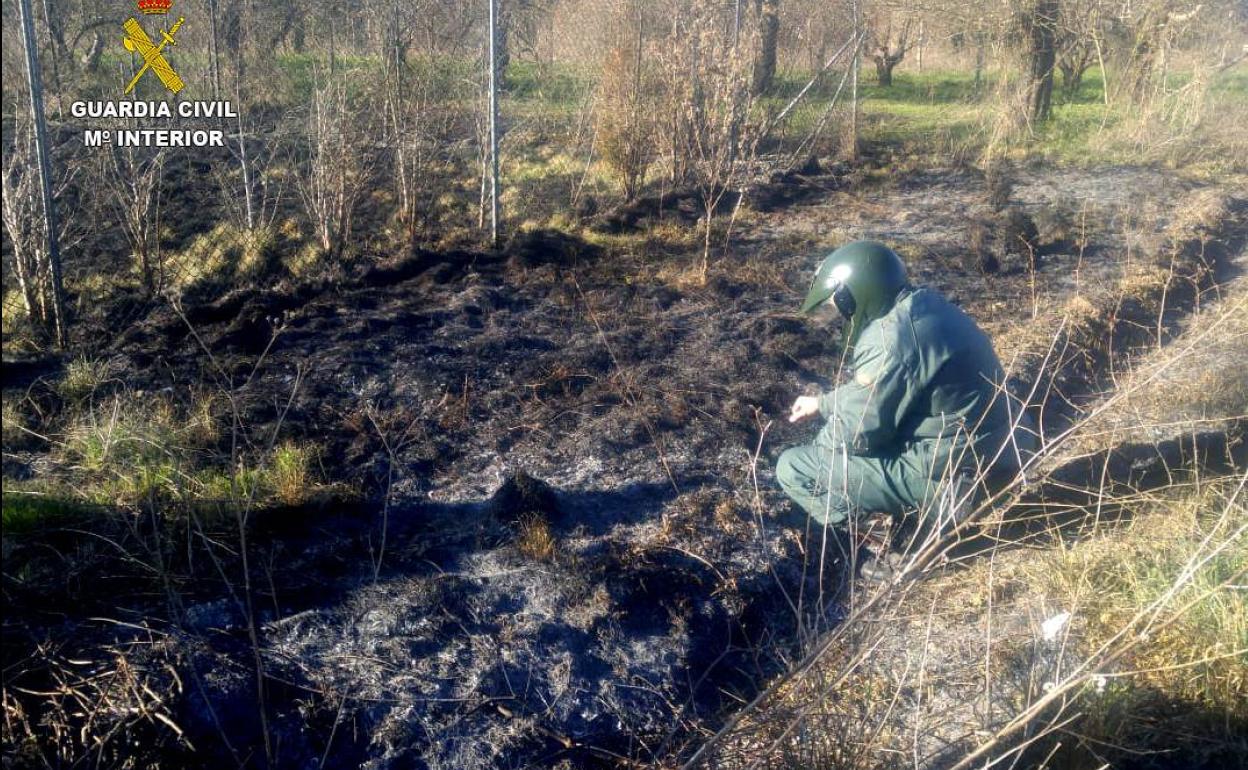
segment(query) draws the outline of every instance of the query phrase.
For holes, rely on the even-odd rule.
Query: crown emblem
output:
[[[143,14],[168,14],[173,4],[173,0],[137,0],[137,6],[139,11]]]

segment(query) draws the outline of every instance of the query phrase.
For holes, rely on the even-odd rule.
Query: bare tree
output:
[[[878,86],[887,87],[892,85],[894,68],[904,59],[906,55],[918,42],[918,37],[912,37],[914,18],[909,15],[897,20],[897,13],[889,10],[881,10],[868,20],[869,37],[867,45],[867,52],[875,66]]]
[[[1077,93],[1087,70],[1098,61],[1101,40],[1104,36],[1105,14],[1104,0],[1065,0],[1056,30],[1056,65],[1062,76],[1062,90],[1068,100]]]
[[[1137,12],[1124,16],[1127,37],[1120,84],[1120,88],[1137,106],[1164,94],[1173,49],[1178,39],[1200,15],[1204,7],[1201,3],[1194,6],[1174,0],[1154,0],[1141,6]]]
[[[756,36],[736,41],[719,16],[720,7],[709,0],[696,0],[674,19],[674,33],[663,54],[664,84],[679,134],[688,138],[688,166],[698,190],[703,210],[703,244],[700,278],[704,283],[709,275],[709,262],[714,217],[726,195],[737,186],[749,163],[743,150],[752,146],[747,122],[752,104],[752,63],[758,42]]]

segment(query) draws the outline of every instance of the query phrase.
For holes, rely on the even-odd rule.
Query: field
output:
[[[65,259],[70,340],[57,347],[23,313],[8,271],[15,241],[6,234],[3,401],[4,755],[5,767],[579,768],[583,767],[964,768],[996,760],[1022,767],[1234,768],[1248,760],[1248,436],[1248,152],[1237,126],[1248,113],[1248,70],[1231,66],[1194,90],[1195,74],[1171,74],[1171,117],[1197,89],[1206,119],[1175,124],[1110,100],[1095,68],[1034,132],[1002,132],[1000,96],[1018,78],[1007,68],[899,69],[891,86],[863,83],[854,152],[844,152],[845,114],[821,128],[837,82],[824,82],[756,152],[715,205],[657,168],[627,196],[592,127],[596,73],[580,66],[512,61],[503,111],[504,243],[491,249],[480,227],[482,182],[471,132],[470,61],[414,65],[412,79],[433,84],[420,132],[441,142],[404,185],[387,182],[399,162],[392,143],[351,134],[378,158],[360,166],[326,159],[325,175],[359,183],[346,231],[322,241],[306,193],[314,149],[269,154],[324,96],[315,57],[284,53],[273,64],[276,96],[247,105],[256,125],[245,142],[273,191],[256,194],[263,225],[242,227],[231,152],[163,159],[152,273],[83,175],[60,194],[84,213]],[[833,388],[842,376],[839,329],[795,313],[820,255],[858,237],[884,240],[906,260],[913,283],[938,288],[988,331],[1008,374],[1007,390],[1038,420],[1045,446],[1026,472],[953,537],[911,543],[906,579],[883,587],[853,579],[860,533],[818,530],[796,516],[774,481],[776,457],[814,432],[784,419],[794,396]],[[794,68],[751,107],[758,117],[778,114],[810,77]],[[383,62],[339,57],[342,81],[359,87]],[[53,120],[52,134],[66,138],[81,127]],[[411,193],[420,222],[402,214]]]

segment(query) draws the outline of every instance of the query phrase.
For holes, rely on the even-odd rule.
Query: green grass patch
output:
[[[886,87],[878,86],[870,76],[870,70],[864,69],[860,77],[860,91],[863,102],[900,103],[915,105],[955,105],[978,101],[995,86],[995,76],[987,76],[977,86],[972,72],[945,70],[930,70],[922,73],[905,71],[895,71],[892,84]]]
[[[1248,99],[1248,74],[1238,69],[1215,74],[1208,84],[1206,98],[1196,106],[1209,112],[1196,130],[1175,124],[1175,117],[1141,116],[1133,104],[1106,103],[1104,78],[1098,67],[1091,68],[1072,92],[1064,88],[1059,77],[1055,85],[1051,119],[1030,133],[1013,138],[1008,149],[1012,154],[1036,155],[1061,162],[1088,166],[1162,162],[1198,173],[1202,164],[1218,170],[1239,168],[1236,139],[1226,127],[1236,123]],[[1002,109],[998,99],[1012,73],[991,70],[976,84],[973,72],[953,70],[897,71],[890,87],[878,86],[867,67],[860,82],[861,139],[894,146],[908,152],[947,158],[951,155],[976,156],[985,149]],[[795,108],[783,129],[783,134],[796,139],[811,131],[821,116],[840,76],[831,71],[808,94],[806,100]],[[774,113],[783,107],[809,81],[808,73],[785,73],[772,92],[760,100],[761,111]],[[1192,80],[1192,73],[1176,73],[1168,79],[1168,89],[1175,94]],[[1178,106],[1170,112],[1188,120],[1190,111]],[[1150,133],[1138,130],[1142,120],[1152,121]]]
[[[292,441],[280,442],[269,452],[232,459],[217,447],[222,439],[217,402],[207,395],[196,396],[189,405],[177,406],[168,399],[117,394],[81,410],[58,439],[58,482],[73,490],[72,498],[94,506],[153,507],[175,512],[182,506],[208,504],[300,505],[324,489],[315,479],[314,466],[319,453],[314,446]]]
[[[23,484],[6,480],[4,492],[0,496],[0,514],[4,536],[28,534],[82,520],[92,514],[92,509],[66,491],[39,485]]]
[[[1079,646],[1090,651],[1111,640],[1149,608],[1157,607],[1144,638],[1112,672],[1131,671],[1122,681],[1132,689],[1128,694],[1118,690],[1118,697],[1133,699],[1140,710],[1149,699],[1167,703],[1184,703],[1248,723],[1248,670],[1244,657],[1248,647],[1248,595],[1242,588],[1248,569],[1248,541],[1240,529],[1248,522],[1248,508],[1235,495],[1234,482],[1210,483],[1200,494],[1173,497],[1157,504],[1125,529],[1096,538],[1039,560],[1029,576],[1046,595],[1074,611],[1082,623]],[[1133,633],[1122,641],[1136,640]]]
[[[70,402],[82,401],[91,397],[99,387],[111,378],[111,368],[106,360],[83,357],[78,357],[67,364],[63,378],[56,384],[61,397]]]
[[[539,102],[551,109],[562,111],[580,108],[594,87],[595,81],[592,75],[583,68],[561,63],[539,63],[527,61],[513,61],[508,68],[506,75],[507,96],[514,100],[529,102]]]

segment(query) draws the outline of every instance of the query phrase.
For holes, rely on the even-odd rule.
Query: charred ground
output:
[[[286,506],[245,494],[168,513],[162,499],[90,511],[107,526],[85,533],[76,507],[54,531],[6,538],[6,600],[5,647],[26,692],[51,693],[56,682],[118,684],[96,699],[140,706],[177,726],[106,711],[97,717],[171,762],[268,762],[275,766],[482,767],[649,763],[679,754],[842,616],[846,596],[833,554],[788,525],[770,474],[775,455],[810,432],[781,420],[794,393],[833,385],[840,358],[835,335],[792,314],[818,250],[852,236],[892,242],[910,260],[914,281],[943,290],[993,333],[1021,391],[1042,377],[1058,383],[1046,427],[1055,432],[1103,389],[1088,362],[1038,363],[1032,337],[1050,332],[1056,308],[1171,255],[1166,235],[1175,200],[1215,191],[1155,169],[1022,170],[1001,203],[981,172],[956,167],[903,174],[842,166],[773,180],[703,287],[671,265],[694,262],[679,246],[620,240],[619,231],[682,219],[681,209],[651,205],[604,214],[583,233],[523,232],[503,252],[420,252],[323,282],[235,292],[217,300],[151,305],[121,326],[98,312],[107,373],[75,407],[99,417],[161,401],[186,416],[205,392],[214,392],[219,433],[197,461],[205,465],[258,462],[281,441],[316,447],[306,498]],[[56,446],[70,430],[63,360],[6,365],[5,395],[19,400],[27,431],[5,447],[5,479],[59,479],[72,486],[80,467]],[[1208,272],[1185,274],[1194,300],[1238,270],[1245,203],[1232,197],[1226,217],[1207,225]],[[1130,328],[1152,322],[1149,294],[1108,322],[1123,342],[1105,350],[1107,362],[1131,354]],[[73,724],[70,694],[23,697],[29,719]],[[131,749],[110,737],[101,749],[121,754]],[[1023,250],[1005,233],[1031,233]],[[1160,327],[1185,314],[1181,301]],[[1001,228],[1023,216],[1034,227]]]

